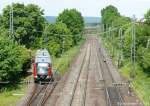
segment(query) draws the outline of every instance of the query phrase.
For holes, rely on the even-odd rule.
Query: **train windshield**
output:
[[[39,74],[46,74],[48,71],[48,63],[38,63],[37,70]]]

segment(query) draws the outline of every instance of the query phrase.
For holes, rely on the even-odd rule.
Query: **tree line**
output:
[[[144,19],[140,20],[135,19],[134,22],[133,20],[132,18],[126,17],[121,15],[118,10],[115,6],[110,5],[105,8],[101,10],[102,19],[102,23],[104,26],[104,31],[108,31],[108,33],[104,34],[103,33],[103,38],[104,38],[106,43],[109,44],[109,48],[111,47],[115,50],[120,52],[121,50],[122,52],[122,56],[123,60],[122,61],[121,66],[125,65],[128,63],[126,62],[131,63],[131,54],[132,36],[133,26],[131,25],[135,24],[135,36],[136,36],[135,41],[135,53],[136,65],[140,66],[142,70],[148,74],[149,76],[150,70],[150,31],[150,8],[144,16]],[[119,31],[121,27],[122,33],[122,37],[120,40],[119,35]],[[112,53],[112,57],[114,56],[114,52],[112,49],[111,55]],[[122,48],[120,49],[119,47],[121,44]],[[121,43],[120,45],[120,41],[122,39]],[[136,72],[135,73],[136,75]]]
[[[30,4],[26,5],[18,3],[13,3],[11,7],[11,5],[6,6],[3,10],[3,12],[0,16],[0,80],[8,80],[16,78],[14,77],[20,75],[20,73],[25,72],[26,68],[29,67],[31,56],[32,51],[41,48],[47,48],[51,54],[53,56],[58,57],[60,56],[62,52],[64,52],[68,50],[72,47],[78,44],[82,38],[84,25],[84,21],[82,16],[80,12],[75,9],[65,9],[62,13],[61,12],[57,18],[56,23],[52,24],[51,24],[47,21],[43,15],[44,15],[44,10],[43,10],[38,6],[34,4]],[[13,32],[11,35],[9,30],[10,26],[10,11],[12,7],[13,9]]]

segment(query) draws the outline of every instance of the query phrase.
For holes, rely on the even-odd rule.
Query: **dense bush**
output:
[[[11,6],[9,5],[4,8],[3,11],[2,15],[0,15],[0,68],[0,80],[7,80],[13,78],[14,78],[14,80],[19,77],[20,73],[24,72],[29,68],[30,64],[31,53],[32,49],[34,49],[47,48],[52,55],[58,57],[64,52],[68,50],[81,39],[81,37],[84,25],[83,18],[81,15],[81,13],[74,9],[68,10],[67,9],[62,12],[59,16],[56,23],[54,24],[49,24],[43,16],[43,10],[39,7],[37,5],[31,4],[26,5],[18,3],[14,3],[16,4],[13,4],[13,23],[14,31],[13,35],[9,35],[9,30],[10,10]],[[16,78],[14,77],[17,76]]]
[[[150,63],[149,65],[150,57],[150,50],[148,42],[149,39],[148,39],[150,36],[150,32],[149,30],[150,26],[143,24],[138,24],[140,25],[136,25],[136,60],[139,65],[145,70],[146,69],[147,71],[147,68],[150,68]],[[131,39],[132,41],[131,35],[131,31],[129,33],[128,29],[125,34],[124,52],[124,56],[127,58],[129,58],[131,54],[130,55],[131,50],[130,52],[131,46]],[[129,29],[131,30],[131,28]]]
[[[14,77],[23,71],[23,66],[27,64],[30,58],[30,55],[27,49],[23,47],[18,45],[18,44],[13,42],[7,38],[5,37],[1,37],[0,35],[0,80],[4,80],[14,78],[16,78]]]

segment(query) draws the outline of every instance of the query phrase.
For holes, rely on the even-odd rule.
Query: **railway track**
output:
[[[103,86],[103,82],[104,80],[102,75],[100,71],[100,67],[98,63],[98,57],[96,57],[96,50],[95,40],[93,40],[93,37],[88,39],[89,40],[86,47],[86,50],[84,50],[84,57],[81,62],[80,64],[82,64],[80,68],[77,76],[79,76],[75,78],[77,79],[73,79],[73,75],[68,76],[72,78],[67,80],[69,80],[66,84],[63,91],[62,90],[62,95],[59,96],[61,97],[57,100],[56,105],[57,106],[88,106],[93,105],[97,106],[101,105],[106,106],[106,102],[104,94],[103,95],[104,89],[102,88]],[[74,72],[72,73],[75,75],[76,75]],[[75,81],[73,83],[72,79],[73,80]],[[96,75],[96,79],[95,77]],[[77,70],[76,71],[77,73]]]
[[[81,106],[85,105],[86,92],[87,86],[88,75],[89,71],[89,67],[91,52],[91,43],[89,43],[87,49],[85,60],[82,68],[77,82],[75,87],[73,97],[70,105],[73,106]]]
[[[51,105],[56,106],[119,106],[124,105],[125,101],[123,97],[122,98],[123,95],[119,87],[114,86],[114,83],[118,83],[116,78],[114,78],[116,73],[112,74],[114,70],[111,70],[110,65],[111,64],[106,61],[108,61],[102,48],[101,48],[97,37],[91,37],[89,36],[85,44],[82,49],[81,53],[78,57],[74,63],[70,68],[70,70],[66,78],[65,83],[60,86],[61,90],[60,89],[56,90],[58,87],[56,87],[57,83],[57,82],[45,85],[35,85],[30,100],[26,106],[47,106]]]
[[[40,99],[45,90],[47,86],[48,85],[41,85],[35,84],[35,86],[34,86],[32,95],[28,102],[27,101],[26,106],[31,106],[36,105],[37,101],[38,103],[39,97]]]
[[[46,102],[51,95],[54,89],[57,84],[57,82],[55,80],[53,83],[48,85],[47,88],[46,88],[44,93],[39,101],[37,106],[44,106]]]
[[[91,54],[90,59],[88,79],[87,86],[86,94],[85,103],[84,105],[87,106],[106,106],[106,103],[105,99],[103,86],[104,82],[103,76],[102,76],[100,67],[98,62],[98,58],[96,56],[95,41],[95,37],[91,37]]]
[[[96,48],[97,52],[95,52],[100,54],[97,54],[97,58],[99,59],[99,63],[101,67],[104,80],[105,95],[107,100],[107,106],[121,106],[119,105],[123,104],[123,99],[120,92],[119,88],[118,88],[114,86],[113,85],[114,81],[115,82],[111,72],[109,71],[111,71],[106,61],[107,61],[105,57],[104,56],[103,52],[101,48],[99,48],[98,43],[99,45],[98,41],[95,41]]]
[[[80,48],[80,52],[77,56],[73,61],[71,64],[71,66],[68,71],[70,72],[65,73],[65,76],[63,76],[62,80],[61,80],[56,88],[52,94],[52,95],[48,100],[45,105],[46,106],[54,106],[58,105],[57,106],[61,104],[61,105],[65,105],[65,106],[70,103],[71,99],[72,101],[72,96],[70,96],[74,94],[72,93],[74,89],[72,88],[74,87],[77,80],[75,79],[78,79],[78,75],[80,74],[80,65],[82,68],[82,63],[84,62],[81,62],[85,59],[85,55],[87,48],[86,50],[87,45],[85,45],[89,42],[87,42]]]
[[[102,53],[99,53],[98,48],[98,42],[97,38],[92,38],[94,37],[87,39],[89,40],[87,45],[86,50],[83,51],[86,53],[83,53],[84,55],[80,64],[83,64],[78,68],[80,68],[78,71],[76,70],[76,74],[75,73],[75,72],[72,72],[69,77],[71,77],[67,83],[66,81],[66,84],[59,99],[57,100],[56,105],[57,106],[83,106],[87,105],[91,106],[89,104],[97,106],[101,105],[102,102],[103,106],[117,106],[123,102],[122,99],[121,95],[118,89],[111,85],[114,83],[113,77],[111,74],[107,63],[103,61],[104,58]],[[93,87],[90,87],[91,84],[92,86],[92,83],[87,81],[91,81],[93,79],[89,79],[92,74],[93,77],[94,73],[96,73],[95,76],[97,76],[98,81],[96,82],[98,83],[92,82],[94,83]],[[97,94],[99,94],[99,98],[101,98],[101,103],[99,102]],[[74,79],[72,74],[73,74],[77,76]],[[95,80],[93,81],[96,81],[96,78],[94,78]],[[93,97],[93,98],[90,97],[94,96]]]
[[[83,76],[83,69],[86,68],[85,65],[85,63],[89,63],[84,61],[90,61],[88,60],[89,56],[89,47],[90,47],[89,43],[90,41],[88,40],[85,45],[84,48],[81,53],[77,60],[71,68],[71,70],[68,77],[67,82],[65,84],[61,94],[57,101],[55,105],[58,106],[69,106],[75,104],[73,103],[76,98],[77,100],[78,99],[77,101],[76,104],[78,101],[79,100],[78,97],[77,96],[79,93],[77,89],[78,89],[79,89],[80,85],[79,82],[83,81],[82,80]],[[83,93],[79,96],[82,98],[84,98],[80,96],[82,96],[84,95]],[[84,90],[85,84],[83,88],[82,90]],[[83,99],[81,99],[81,100],[83,104]],[[86,81],[83,78],[84,82]],[[75,94],[76,96],[74,99]],[[81,77],[82,75],[82,79]],[[79,80],[80,78],[80,81]],[[78,85],[78,88],[77,87]]]
[[[34,84],[33,88],[32,89],[32,93],[31,91],[30,97],[27,98],[24,102],[23,106],[44,106],[46,101],[47,101],[47,100],[51,95],[54,89],[57,84],[57,80],[52,81],[54,82],[51,81],[46,84],[47,83],[43,84]]]

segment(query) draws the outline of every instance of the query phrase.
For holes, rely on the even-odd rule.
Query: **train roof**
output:
[[[51,57],[47,49],[41,49],[37,50],[35,57],[35,63],[50,63],[51,65],[52,60],[51,62]]]

